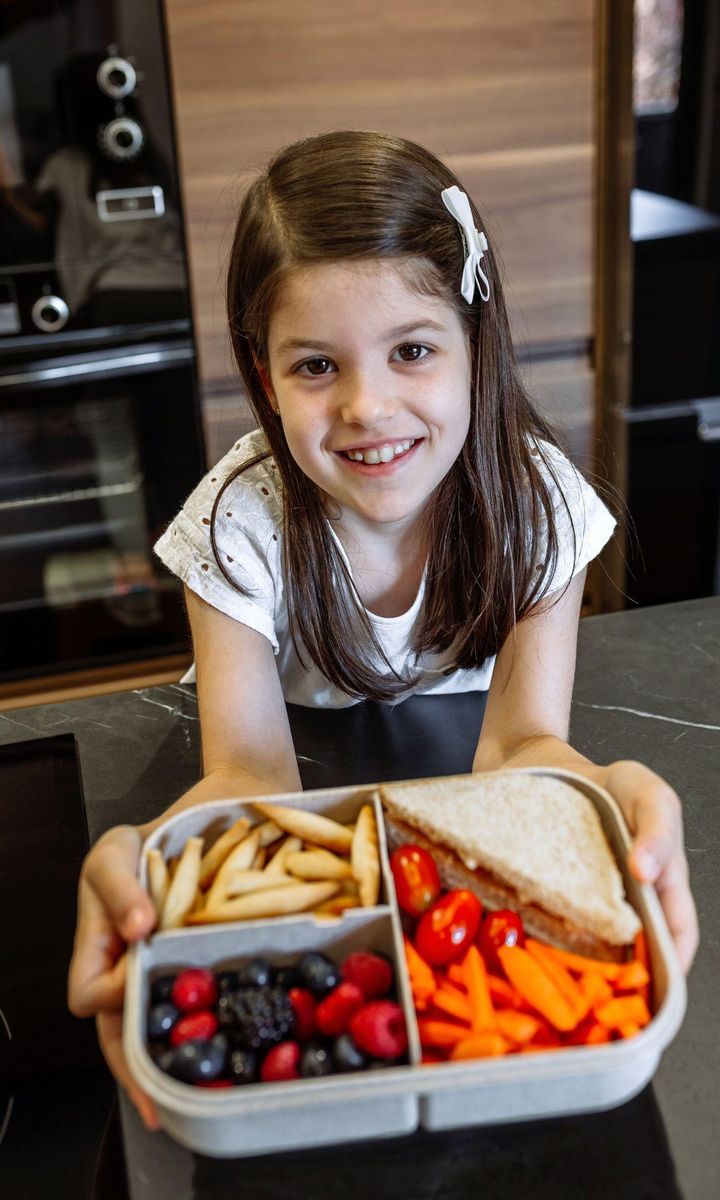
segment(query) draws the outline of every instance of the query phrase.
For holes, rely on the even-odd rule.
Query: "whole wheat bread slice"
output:
[[[552,777],[509,772],[460,776],[381,786],[381,801],[392,817],[422,832],[433,843],[452,850],[470,871],[480,868],[508,884],[522,903],[537,905],[615,947],[630,943],[640,928],[639,918],[625,899],[622,879],[593,804],[576,788]]]

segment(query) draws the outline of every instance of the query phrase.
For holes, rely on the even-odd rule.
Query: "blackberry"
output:
[[[221,1029],[227,1034],[235,1048],[260,1050],[282,1041],[294,1030],[295,1020],[290,998],[282,989],[270,987],[239,988],[221,996],[218,1005],[218,1016]]]

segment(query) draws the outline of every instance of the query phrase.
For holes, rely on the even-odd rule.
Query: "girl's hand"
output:
[[[159,1123],[152,1102],[138,1087],[130,1074],[122,1049],[122,1011],[125,983],[125,945],[145,936],[152,930],[156,920],[155,908],[137,880],[137,867],[142,841],[140,830],[129,826],[121,826],[107,832],[88,854],[81,873],[78,901],[78,921],[69,978],[68,1001],[71,1011],[78,1017],[96,1016],[99,1041],[110,1069],[135,1105],[148,1129],[158,1129]]]
[[[605,768],[604,784],[620,805],[635,839],[629,861],[632,872],[641,883],[654,883],[683,969],[687,974],[697,950],[699,939],[697,915],[688,880],[688,865],[684,849],[681,805],[677,794],[664,780],[642,764],[632,761],[618,761]]]

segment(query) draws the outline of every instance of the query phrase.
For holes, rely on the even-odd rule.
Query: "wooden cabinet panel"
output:
[[[441,7],[430,0],[401,0],[392,4],[375,0],[203,0],[166,0],[195,304],[204,381],[213,388],[231,374],[223,305],[223,275],[234,213],[245,183],[279,146],[316,132],[342,127],[387,129],[426,144],[455,168],[476,200],[489,211],[487,233],[505,263],[514,331],[521,343],[583,343],[591,333],[592,183],[592,0],[504,0],[501,4],[454,0]]]

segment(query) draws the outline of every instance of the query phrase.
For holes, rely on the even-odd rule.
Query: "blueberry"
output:
[[[153,1041],[158,1041],[167,1037],[179,1017],[179,1010],[172,1004],[168,1002],[162,1002],[156,1004],[150,1011],[148,1018],[148,1040]]]
[[[210,1040],[195,1039],[184,1042],[160,1057],[159,1064],[162,1069],[175,1078],[185,1083],[192,1084],[214,1080],[222,1074],[227,1056],[227,1044],[224,1038],[216,1037]]]
[[[303,1051],[299,1066],[301,1076],[305,1078],[321,1077],[331,1074],[333,1070],[333,1062],[331,1054],[327,1047],[322,1042],[310,1042]]]
[[[254,1051],[239,1049],[232,1052],[230,1056],[229,1073],[231,1080],[238,1085],[256,1082],[259,1078],[260,1056]]]
[[[172,988],[176,977],[172,975],[166,975],[158,978],[154,980],[151,986],[151,1004],[156,1005],[170,1000]]]
[[[300,970],[295,966],[282,967],[277,969],[275,975],[275,986],[285,991],[289,990],[296,987],[305,987],[306,985],[304,978]]]
[[[238,970],[238,987],[263,987],[271,985],[273,981],[274,969],[266,959],[257,958],[250,961]]]
[[[341,982],[341,974],[339,968],[326,956],[317,952],[310,952],[303,955],[297,965],[304,981],[304,985],[316,996],[325,996]]]
[[[335,1065],[339,1071],[346,1072],[360,1070],[367,1066],[368,1060],[355,1043],[350,1034],[345,1033],[336,1038],[333,1044],[332,1054]]]

